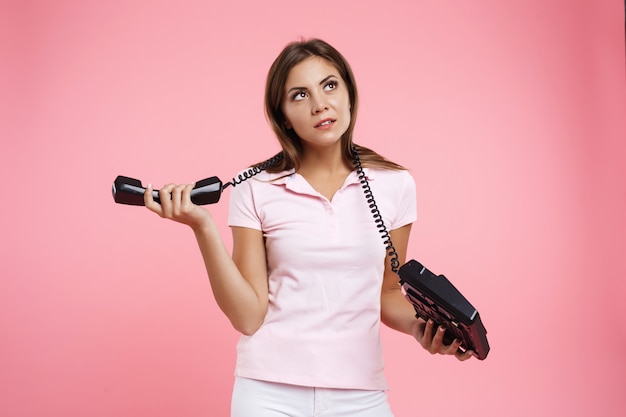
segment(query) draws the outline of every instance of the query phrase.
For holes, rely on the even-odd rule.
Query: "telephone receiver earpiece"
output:
[[[124,176],[117,176],[112,186],[112,192],[114,200],[117,204],[122,204],[140,206],[144,206],[144,194],[147,187],[143,187],[140,180]],[[214,176],[197,182],[191,192],[191,200],[194,204],[201,205],[213,204],[218,202],[221,196],[222,189],[223,189],[221,180],[218,177]],[[160,203],[159,190],[153,190],[152,195],[155,202]]]

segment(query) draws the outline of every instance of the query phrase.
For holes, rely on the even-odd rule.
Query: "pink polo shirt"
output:
[[[377,390],[387,389],[380,339],[380,298],[385,256],[385,246],[376,226],[356,172],[352,172],[330,201],[314,190],[301,175],[291,172],[272,174],[264,172],[232,188],[230,195],[229,225],[260,229],[266,239],[269,291],[269,306],[263,325],[251,336],[242,335],[237,346],[236,376],[305,386]],[[365,168],[365,172],[377,204],[389,231],[413,222],[416,218],[415,182],[408,172]]]

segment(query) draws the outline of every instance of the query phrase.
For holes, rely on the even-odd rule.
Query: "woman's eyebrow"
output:
[[[322,85],[328,81],[329,79],[334,78],[339,78],[335,75],[331,74],[326,77],[321,81],[320,81],[319,85]]]
[[[322,85],[332,78],[339,78],[335,75],[332,74],[327,76],[319,82],[319,85]],[[287,94],[290,94],[292,90],[293,91],[300,91],[307,90],[307,88],[305,87],[291,87],[287,92]]]

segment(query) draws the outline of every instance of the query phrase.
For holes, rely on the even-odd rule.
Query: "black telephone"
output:
[[[408,300],[412,303],[417,315],[426,321],[430,319],[447,330],[444,335],[444,344],[449,345],[455,338],[461,341],[460,347],[463,351],[472,350],[478,359],[485,360],[490,349],[486,336],[487,332],[481,320],[478,312],[444,275],[436,275],[415,260],[410,260],[399,269],[400,283]]]
[[[436,276],[417,261],[411,260],[400,267],[397,253],[378,209],[355,147],[353,147],[354,163],[359,179],[376,225],[386,246],[387,253],[391,260],[391,269],[399,275],[399,281],[407,299],[413,306],[417,316],[425,320],[433,320],[435,324],[445,327],[444,343],[450,344],[455,338],[461,340],[461,350],[472,350],[478,359],[484,360],[490,349],[486,336],[487,331],[481,321],[478,312],[443,275]],[[218,177],[213,176],[197,182],[191,193],[191,201],[197,205],[213,204],[219,201],[222,191],[231,185],[235,186],[273,165],[282,159],[282,151],[269,159],[252,167],[224,185]],[[143,206],[145,189],[139,180],[119,175],[114,181],[112,189],[114,201],[120,204]],[[160,202],[158,190],[153,190],[153,197],[156,202]]]
[[[437,326],[443,326],[446,330],[443,341],[447,345],[458,339],[462,342],[459,348],[463,351],[472,350],[477,358],[481,360],[485,359],[490,349],[486,336],[487,331],[481,321],[478,312],[456,288],[442,275],[437,276],[415,260],[411,260],[400,267],[398,256],[374,199],[373,195],[359,159],[357,151],[353,147],[354,163],[367,201],[390,258],[392,271],[399,275],[399,282],[407,299],[414,308],[417,316],[427,321],[432,319]]]

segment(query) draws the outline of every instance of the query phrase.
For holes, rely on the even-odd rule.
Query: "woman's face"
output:
[[[289,129],[293,129],[302,140],[304,146],[323,147],[336,144],[349,127],[351,115],[348,89],[335,66],[325,59],[318,57],[311,57],[294,66],[289,73],[285,86],[282,108],[285,119],[285,126]]]

